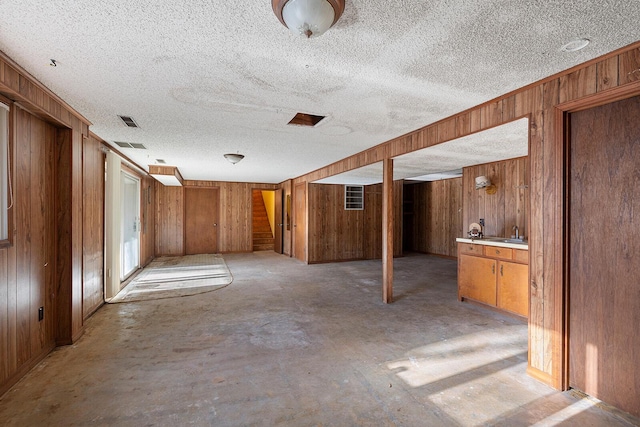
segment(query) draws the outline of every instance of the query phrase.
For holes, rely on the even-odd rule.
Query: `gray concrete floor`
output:
[[[526,376],[527,324],[521,320],[456,300],[456,262],[417,254],[395,260],[395,302],[389,306],[381,303],[381,261],[365,261],[307,266],[295,260],[269,252],[224,255],[235,281],[225,289],[195,296],[103,306],[87,323],[86,333],[75,345],[57,349],[0,399],[0,425],[31,426],[39,425],[195,426],[415,426],[540,425],[629,426],[638,422],[587,398],[581,398],[570,392],[560,393]]]

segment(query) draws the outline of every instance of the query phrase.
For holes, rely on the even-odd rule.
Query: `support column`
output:
[[[382,247],[383,277],[383,303],[389,303],[393,302],[393,281],[394,229],[394,219],[393,176],[393,159],[383,159],[383,190],[382,213]]]

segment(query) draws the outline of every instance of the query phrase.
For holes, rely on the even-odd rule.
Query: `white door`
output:
[[[140,180],[124,172],[121,172],[122,227],[121,250],[121,275],[120,279],[124,280],[136,270],[138,269],[140,262],[140,216],[139,212],[140,198],[139,194],[140,184]]]

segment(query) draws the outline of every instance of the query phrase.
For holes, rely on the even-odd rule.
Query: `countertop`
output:
[[[463,243],[477,244],[481,245],[502,247],[515,249],[528,250],[528,243],[524,242],[523,243],[505,242],[500,240],[508,240],[507,238],[491,237],[485,237],[487,238],[480,239],[460,238],[456,238],[456,242]]]

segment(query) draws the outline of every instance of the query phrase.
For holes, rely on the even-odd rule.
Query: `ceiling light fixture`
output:
[[[290,29],[294,34],[304,36],[308,38],[320,36],[335,24],[343,13],[345,5],[345,0],[272,0],[272,6],[275,14],[283,25]]]
[[[227,159],[230,163],[235,164],[241,161],[245,156],[241,154],[237,153],[238,154],[231,153],[227,153],[229,154],[224,154],[225,159]]]

